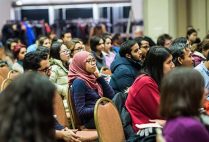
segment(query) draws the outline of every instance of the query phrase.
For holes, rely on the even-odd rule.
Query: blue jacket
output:
[[[133,61],[128,59],[124,57],[122,57],[118,54],[117,54],[114,60],[111,65],[112,77],[111,75],[110,85],[114,90],[115,93],[121,92],[125,90],[129,87],[131,86],[135,79],[138,75],[138,73],[142,66],[140,62]]]
[[[91,122],[95,122],[93,121],[94,115],[94,107],[96,103],[96,102],[100,97],[98,94],[98,92],[96,90],[92,89],[86,85],[85,81],[82,80],[78,78],[74,80],[72,84],[72,90],[71,95],[72,95],[76,110],[77,113],[79,118],[81,121],[86,127],[87,128],[95,128],[94,123],[92,124],[88,124]],[[103,96],[111,99],[113,98],[114,92],[113,90],[107,83],[102,76],[97,79],[97,82],[101,85],[103,92]]]

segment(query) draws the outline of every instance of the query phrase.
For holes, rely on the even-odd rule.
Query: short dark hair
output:
[[[179,37],[177,38],[173,41],[171,45],[180,44],[180,43],[183,44],[187,44],[187,39],[184,37]]]
[[[112,41],[119,40],[119,37],[122,35],[119,33],[117,33],[112,36]]]
[[[37,51],[32,51],[34,52],[30,52],[26,54],[24,59],[23,60],[23,67],[25,71],[30,70],[37,71],[39,67],[40,69],[40,66],[41,68],[40,63],[42,60],[47,60],[49,55],[50,54],[45,53],[47,52]]]
[[[205,51],[209,49],[209,39],[205,39],[200,43],[199,43],[197,48],[196,51],[200,52]]]
[[[106,32],[102,34],[103,39],[109,38],[112,39],[111,33],[107,32]]]
[[[112,38],[111,35],[108,34],[104,35],[103,33],[102,37],[105,44],[106,39],[110,39],[112,42]]]
[[[53,106],[53,99],[55,92],[55,87],[49,80],[49,79],[37,73],[33,72],[28,72],[19,76],[7,86],[5,90],[1,93],[0,100],[1,105],[0,110],[0,126],[5,129],[0,132],[0,137],[1,141],[14,141],[19,142],[23,140],[26,141],[30,141],[49,142],[54,141],[55,137],[54,136],[54,129]]]
[[[61,60],[60,56],[60,52],[61,46],[64,44],[59,42],[54,42],[51,47],[50,50],[50,57],[54,58],[55,59]]]
[[[173,61],[175,65],[175,66],[179,66],[181,65],[178,60],[179,57],[184,58],[184,49],[188,47],[187,40],[185,37],[178,37],[180,38],[176,38],[172,43],[170,49],[173,56]]]
[[[144,40],[143,37],[137,37],[133,39],[137,42],[137,43],[139,46],[140,48],[142,44],[141,43],[142,40]]]
[[[199,109],[201,106],[201,101],[203,96],[204,88],[204,80],[200,73],[193,69],[180,67],[173,70],[165,76],[166,77],[162,80],[161,91],[160,96],[161,94],[160,107],[160,115],[166,119],[169,119],[174,118],[180,116],[198,116],[199,114]]]
[[[197,31],[193,28],[187,30],[186,38],[188,39],[189,36],[193,33],[197,33]]]
[[[64,38],[65,34],[70,33],[72,32],[65,30],[63,31],[62,31],[60,36],[62,40]]]
[[[144,62],[144,70],[143,68],[142,73],[144,73],[150,75],[156,82],[160,87],[161,81],[164,75],[163,70],[163,64],[170,55],[171,57],[171,51],[167,48],[160,46],[152,46],[148,52]]]
[[[132,46],[133,46],[138,43],[134,40],[128,40],[124,42],[123,42],[120,47],[119,52],[120,56],[122,57],[126,57],[126,54],[131,54],[131,52],[132,48],[131,50]]]
[[[42,46],[38,46],[36,50],[38,52],[43,52],[49,55],[50,53],[50,48],[49,48]]]
[[[157,45],[160,46],[164,46],[165,42],[165,40],[170,40],[173,38],[168,34],[163,34],[159,36],[157,40]]]
[[[96,47],[99,43],[101,39],[104,40],[99,36],[93,36],[90,40],[90,47],[92,51],[96,52],[97,51]]]

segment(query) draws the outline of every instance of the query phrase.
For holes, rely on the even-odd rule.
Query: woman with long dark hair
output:
[[[90,47],[92,51],[92,53],[94,57],[96,60],[96,65],[99,70],[103,69],[102,68],[102,67],[106,67],[106,63],[104,55],[103,56],[102,52],[104,48],[104,41],[101,37],[97,36],[93,36],[90,40]]]
[[[20,76],[16,79],[1,93],[0,100],[1,107],[0,108],[0,136],[1,142],[52,142],[55,140],[54,136],[55,132],[54,130],[53,105],[53,97],[55,93],[55,86],[45,77],[41,76],[37,73],[32,72],[28,72]]]
[[[172,61],[172,55],[169,49],[159,46],[155,46],[150,48],[145,59],[144,66],[144,70],[143,68],[142,72],[136,79],[132,85],[129,90],[127,99],[125,104],[127,109],[131,116],[132,120],[132,126],[135,132],[139,130],[136,126],[136,124],[143,124],[150,123],[150,120],[155,119],[161,119],[159,115],[158,114],[158,109],[160,101],[160,91],[159,87],[161,83],[161,81],[164,75],[168,73],[174,67],[174,63]]]
[[[62,97],[63,99],[67,99],[68,93],[68,76],[67,78],[68,72],[68,63],[70,56],[70,50],[62,43],[58,42],[54,42],[51,47],[50,52],[50,58],[51,72],[49,80],[50,79],[56,85],[58,92]]]

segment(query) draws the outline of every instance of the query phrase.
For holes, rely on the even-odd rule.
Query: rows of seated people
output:
[[[209,40],[207,36],[201,41],[197,36],[197,31],[192,28],[187,31],[186,37],[179,37],[173,40],[171,36],[167,34],[163,34],[158,37],[156,45],[149,37],[142,35],[138,35],[132,39],[124,39],[118,34],[112,35],[106,32],[92,35],[86,45],[79,38],[73,38],[70,32],[63,32],[59,39],[55,34],[51,37],[42,36],[38,38],[36,42],[28,47],[22,44],[20,40],[16,39],[8,39],[5,46],[0,48],[0,53],[1,59],[10,69],[19,73],[16,77],[1,94],[0,99],[2,105],[0,108],[0,127],[5,128],[0,133],[0,138],[5,141],[52,141],[56,139],[59,141],[85,141],[82,134],[80,133],[81,129],[77,130],[71,129],[75,127],[72,120],[74,111],[82,126],[87,129],[96,129],[94,117],[94,110],[96,102],[103,97],[111,99],[117,105],[119,102],[130,118],[125,120],[118,109],[122,122],[126,121],[131,127],[127,130],[124,125],[124,132],[126,140],[135,141],[140,141],[151,135],[157,136],[157,140],[160,142],[188,141],[192,142],[199,141],[209,141],[208,120],[206,125],[201,118],[202,115],[208,119],[207,114],[209,114],[209,99],[208,95],[209,83]],[[53,113],[53,94],[61,95],[66,115],[69,122],[68,128],[61,125],[57,118]],[[117,99],[119,96],[126,94],[122,101]],[[163,134],[157,131],[163,129]],[[69,104],[69,98],[73,100]],[[156,137],[150,137],[155,141]],[[97,137],[93,141],[97,141]]]

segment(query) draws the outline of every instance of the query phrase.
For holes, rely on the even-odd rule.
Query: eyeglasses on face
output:
[[[73,50],[75,51],[83,51],[84,50],[83,47],[79,47],[75,49]]]
[[[68,49],[63,50],[59,52],[61,53],[70,54],[72,52]]]
[[[86,60],[86,62],[91,64],[92,65],[96,63],[96,59],[95,58],[91,58],[91,59]]]

